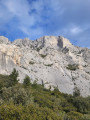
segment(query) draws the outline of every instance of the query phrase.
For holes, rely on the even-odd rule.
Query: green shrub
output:
[[[13,86],[17,84],[19,80],[18,79],[18,71],[16,71],[15,67],[10,75],[0,75],[0,89],[4,88],[2,87],[8,87],[6,88]]]
[[[19,105],[20,106],[16,106],[13,104],[8,104],[10,105],[4,104],[0,106],[0,120],[23,120],[23,106]]]
[[[41,57],[44,58],[47,56],[46,54],[44,55],[45,54],[40,54]]]
[[[84,115],[82,120],[90,120],[90,114],[86,114]]]
[[[6,105],[8,104],[4,104],[0,106],[0,120],[62,120],[61,117],[54,112],[50,109],[48,108],[44,108],[36,106],[31,104],[25,107],[21,105],[15,106],[15,105],[11,103],[12,104]]]
[[[4,87],[9,87],[10,79],[8,75],[0,75],[0,89],[2,89]]]
[[[50,67],[54,64],[43,64],[46,66]]]
[[[76,86],[74,89],[73,96],[75,97],[80,96],[80,91]]]
[[[31,85],[31,82],[30,77],[26,75],[23,82],[24,87],[27,87]]]
[[[2,88],[2,90],[0,92],[0,99],[3,100],[3,104],[5,102],[6,103],[10,103],[11,101],[15,104],[19,104],[26,105],[32,102],[33,102],[33,98],[31,92],[27,89],[25,89],[19,85],[16,86],[7,88]]]
[[[41,48],[37,48],[37,50],[36,48],[37,52],[39,52]]]
[[[78,95],[77,92],[77,88],[75,92],[76,92],[74,96],[62,93],[58,90],[58,87],[55,87],[53,91],[50,91],[51,87],[49,90],[45,88],[44,89],[44,84],[42,80],[42,85],[38,84],[36,79],[32,84],[29,77],[27,75],[25,78],[23,84],[21,83],[15,82],[18,80],[17,77],[18,75],[16,70],[14,70],[12,74],[11,72],[11,75],[7,76],[0,75],[0,87],[1,85],[0,94],[0,120],[90,120],[90,97],[84,98]],[[11,83],[13,84],[10,84]]]
[[[72,102],[77,109],[78,112],[85,114],[89,114],[90,112],[90,99],[88,98],[86,98],[80,97],[79,96],[72,99],[74,100]]]
[[[78,69],[78,65],[74,64],[73,65],[69,64],[66,68],[70,70],[74,71]]]
[[[72,111],[67,114],[68,115],[68,119],[71,120],[82,120],[83,116],[83,114],[76,112]]]
[[[19,80],[18,79],[18,75],[19,75],[18,71],[16,71],[15,67],[10,75],[9,74],[10,81],[9,85],[12,86],[17,84]]]
[[[33,65],[35,62],[34,61],[30,61],[29,64]]]

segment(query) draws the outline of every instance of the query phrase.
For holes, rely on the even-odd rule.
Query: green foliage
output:
[[[90,114],[86,115],[88,114],[85,114],[82,119],[83,120],[90,120]]]
[[[42,86],[44,87],[45,84],[44,83],[42,79]]]
[[[34,63],[34,61],[31,61],[28,63],[33,65]]]
[[[16,71],[15,67],[12,72],[9,76],[10,80],[10,84],[9,82],[10,86],[16,85],[17,84],[19,80],[18,79],[18,74],[19,76],[18,71]]]
[[[83,114],[76,112],[72,111],[67,114],[69,116],[67,118],[70,120],[82,120],[83,116]]]
[[[45,64],[45,66],[51,67],[53,64]]]
[[[0,75],[0,89],[4,88],[2,87],[7,87],[8,89],[8,87],[16,85],[18,82],[18,71],[15,70],[17,69],[13,69],[12,73],[9,75]]]
[[[21,105],[16,106],[13,104],[8,104],[10,105],[5,104],[1,106],[0,107],[0,120],[62,120],[59,115],[58,117],[57,114],[48,108],[44,108],[35,106],[36,105],[31,104],[25,107]]]
[[[59,92],[58,86],[56,87],[54,87],[54,92]]]
[[[9,87],[9,85],[10,79],[8,75],[0,75],[0,89],[2,89],[4,87]]]
[[[31,85],[31,82],[30,77],[26,75],[23,82],[24,87],[27,87]]]
[[[79,112],[83,114],[90,114],[90,97],[82,98],[84,97],[79,96],[75,97],[70,95],[65,94],[64,96],[67,100],[68,102],[74,105],[77,110],[77,112]]]
[[[23,106],[19,105],[20,106],[16,106],[13,104],[8,104],[10,105],[4,104],[0,106],[0,120],[23,120]]]
[[[74,64],[73,65],[69,64],[66,68],[70,70],[74,71],[78,69],[78,65]]]
[[[52,108],[53,106],[53,102],[51,101],[49,96],[48,95],[44,95],[46,96],[40,94],[36,94],[34,100],[34,102],[38,103],[40,107],[45,107]]]
[[[33,102],[33,98],[30,91],[27,90],[29,89],[24,89],[21,85],[17,85],[17,86],[7,88],[3,88],[0,92],[0,98],[2,101],[2,103],[8,103],[13,102],[15,105],[18,104],[26,105]]]
[[[37,51],[38,52],[39,52],[41,48],[40,47],[36,49]]]
[[[41,57],[44,58],[47,56],[46,54],[44,55],[45,54],[40,54]]]
[[[32,85],[32,86],[34,89],[38,87],[37,83],[37,79],[36,81],[35,79]]]
[[[80,91],[76,86],[74,89],[73,96],[75,97],[80,96]]]
[[[53,91],[50,91],[51,87],[49,90],[44,88],[44,84],[42,80],[42,85],[38,84],[36,79],[32,84],[29,77],[27,75],[25,78],[23,84],[22,83],[18,83],[18,78],[17,80],[18,74],[19,73],[15,70],[10,74],[12,75],[6,76],[0,75],[0,115],[0,120],[90,120],[90,97],[84,98],[80,96],[78,95],[80,94],[76,94],[77,93],[77,89],[74,91],[76,92],[75,94],[74,96],[66,94],[60,93],[58,87],[55,87]]]
[[[75,97],[72,102],[77,109],[78,112],[85,114],[89,113],[90,115],[90,98],[89,97],[87,98],[79,97]]]

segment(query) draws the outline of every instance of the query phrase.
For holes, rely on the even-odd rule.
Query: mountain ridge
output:
[[[59,36],[58,37],[52,36],[45,36],[40,38],[36,40],[29,40],[28,38],[22,39],[18,39],[13,42],[10,42],[7,38],[0,36],[0,74],[10,74],[14,67],[15,68],[19,71],[19,78],[21,83],[26,74],[27,75],[33,80],[31,81],[37,80],[38,83],[42,83],[42,80],[44,83],[46,88],[48,88],[51,86],[53,90],[53,88],[54,86],[58,87],[60,91],[64,93],[73,94],[75,88],[79,89],[82,96],[86,96],[90,95],[90,49],[78,47],[71,44],[70,41],[63,37]]]

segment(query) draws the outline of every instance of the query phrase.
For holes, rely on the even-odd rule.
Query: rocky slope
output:
[[[35,79],[38,83],[42,83],[42,82],[46,85],[44,86],[48,88],[51,86],[53,90],[54,85],[55,86],[58,87],[60,91],[64,93],[73,94],[73,92],[75,89],[75,88],[79,89],[82,96],[86,96],[90,95],[90,49],[86,48],[77,47],[71,44],[70,41],[65,38],[60,36],[56,37],[52,36],[45,36],[33,41],[26,38],[27,39],[18,39],[11,43],[8,39],[2,36],[0,36],[0,74],[9,74],[12,72],[13,68],[16,68],[19,72],[19,76],[20,82],[22,82],[25,75],[29,75],[33,82]]]

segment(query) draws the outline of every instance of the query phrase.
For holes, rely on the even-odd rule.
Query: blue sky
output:
[[[28,37],[29,39],[34,40],[42,36],[48,35],[63,36],[67,38],[74,44],[79,46],[86,47],[90,48],[90,0],[0,0],[0,35],[6,36],[7,37],[12,41],[18,38],[24,38]]]

